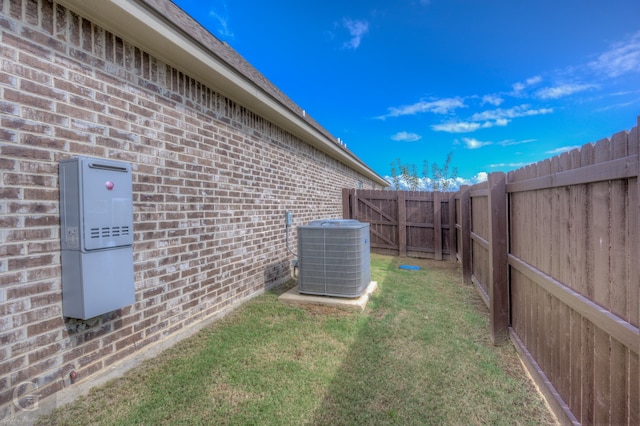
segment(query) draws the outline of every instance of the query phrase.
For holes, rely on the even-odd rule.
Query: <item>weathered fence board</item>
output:
[[[491,173],[488,182],[463,187],[455,194],[347,190],[343,192],[344,217],[370,222],[372,231],[372,250],[389,254],[456,260],[462,262],[463,282],[475,285],[490,310],[492,342],[499,343],[508,334],[534,378],[563,423],[640,425],[640,229],[640,181],[640,125],[628,132],[618,132],[611,137],[509,173]]]
[[[640,280],[639,276],[640,236],[639,226],[640,200],[639,169],[640,133],[637,125],[629,132],[619,132],[611,137],[509,173],[501,190],[493,190],[498,174],[492,174],[489,186],[462,187],[455,197],[456,257],[462,262],[464,282],[475,284],[491,312],[491,331],[494,342],[499,341],[505,321],[510,325],[509,335],[529,369],[563,423],[640,425],[640,381],[639,362],[640,342]],[[505,220],[498,219],[502,209],[494,207],[504,201]],[[507,300],[507,311],[500,311]]]
[[[455,245],[455,230],[453,225],[454,217],[450,209],[452,194],[440,192],[396,191],[384,191],[343,189],[343,217],[370,223],[371,250],[378,253],[443,260],[456,260]]]

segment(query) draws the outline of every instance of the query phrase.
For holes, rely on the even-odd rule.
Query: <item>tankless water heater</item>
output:
[[[59,162],[60,195],[62,288],[63,315],[67,317],[87,319],[133,304],[135,300],[133,265],[133,218],[132,195],[132,171],[129,163],[86,157],[76,157]]]

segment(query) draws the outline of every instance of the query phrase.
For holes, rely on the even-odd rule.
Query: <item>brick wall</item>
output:
[[[37,386],[40,399],[88,380],[129,356],[142,353],[153,344],[175,336],[259,292],[289,278],[291,257],[285,249],[284,212],[291,209],[297,225],[319,218],[341,216],[341,187],[355,187],[360,180],[365,188],[375,187],[371,181],[243,107],[215,92],[118,37],[48,0],[0,0],[0,420],[20,411],[13,402],[17,387],[25,383]],[[58,162],[77,154],[128,161],[133,165],[134,214],[134,261],[136,301],[132,306],[86,321],[62,318],[61,302]],[[77,371],[78,383],[70,383],[69,372]]]

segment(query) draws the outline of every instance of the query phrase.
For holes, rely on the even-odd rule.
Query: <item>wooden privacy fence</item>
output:
[[[454,224],[453,209],[449,208],[453,200],[453,193],[439,192],[390,191],[343,189],[343,217],[370,223],[370,243],[372,251],[378,253],[441,260],[455,260],[455,235],[450,224]]]
[[[639,236],[640,188],[638,184],[640,139],[637,125],[629,132],[620,132],[608,138],[510,173],[491,173],[487,182],[462,189],[454,196],[455,242],[452,246],[462,263],[464,281],[475,284],[490,310],[492,340],[496,343],[509,335],[530,371],[563,423],[634,425],[640,424],[640,371],[639,367],[640,335],[638,328],[640,315]]]

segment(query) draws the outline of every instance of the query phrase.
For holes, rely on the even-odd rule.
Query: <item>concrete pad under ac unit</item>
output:
[[[377,281],[371,281],[361,296],[356,298],[350,298],[301,294],[296,286],[279,296],[278,300],[290,306],[303,307],[313,305],[331,307],[344,310],[353,311],[364,311],[370,296],[377,287]]]

